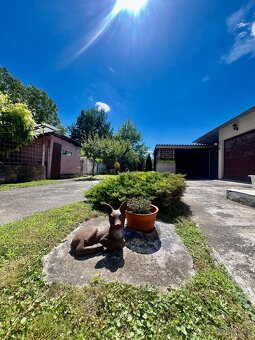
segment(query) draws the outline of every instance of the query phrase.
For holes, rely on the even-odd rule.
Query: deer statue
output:
[[[111,205],[104,203],[103,205],[109,217],[110,226],[104,228],[92,227],[94,228],[83,229],[75,236],[71,243],[71,253],[73,253],[77,256],[83,256],[89,254],[91,254],[105,250],[108,251],[120,250],[125,246],[125,242],[123,238],[124,227],[125,219],[125,211],[127,206],[127,202],[123,202],[117,210],[114,210]]]

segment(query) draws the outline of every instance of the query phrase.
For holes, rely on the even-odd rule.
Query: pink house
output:
[[[72,177],[81,173],[81,166],[80,155],[81,147],[80,143],[64,135],[59,134],[56,128],[48,124],[43,123],[36,126],[37,136],[30,145],[24,146],[18,151],[9,151],[9,142],[7,139],[6,147],[0,153],[0,183],[22,182],[26,181],[44,179],[46,178],[53,179]]]
[[[43,146],[43,151],[44,157],[43,163],[46,167],[46,177],[53,179],[68,177],[79,175],[81,171],[80,160],[80,156],[81,146],[78,142],[67,137],[63,135],[60,135],[55,132],[49,132],[39,137],[36,141],[37,143],[40,142]]]

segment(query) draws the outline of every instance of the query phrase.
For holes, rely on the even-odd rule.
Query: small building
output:
[[[46,178],[53,179],[72,177],[75,175],[79,175],[81,171],[80,159],[80,155],[81,147],[80,143],[64,135],[58,133],[58,130],[54,127],[48,124],[43,123],[37,126],[37,130],[39,134],[38,138],[35,139],[34,143],[41,144],[43,153],[42,158],[42,163],[46,168]]]
[[[185,174],[187,178],[201,178],[212,179],[217,178],[217,148],[213,145],[194,144],[184,145],[178,145],[165,144],[161,145],[156,145],[154,152],[154,167],[155,171],[161,172],[165,172],[178,173]]]
[[[249,181],[248,175],[255,175],[255,107],[252,107],[209,132],[195,140],[194,143],[202,143],[206,145],[218,145],[218,179],[224,179],[242,181]]]
[[[5,144],[0,147],[1,151],[0,156],[0,183],[20,182],[32,180],[45,179],[45,178],[54,179],[72,177],[81,173],[80,153],[81,149],[80,143],[66,136],[60,134],[56,128],[46,123],[43,123],[36,126],[37,136],[30,145],[24,146],[18,151],[11,151],[11,141],[7,140]]]

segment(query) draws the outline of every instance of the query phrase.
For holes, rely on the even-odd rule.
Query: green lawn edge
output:
[[[59,180],[40,180],[36,181],[33,181],[21,183],[14,183],[4,184],[0,184],[0,191],[14,190],[15,189],[23,188],[35,186],[39,186],[51,184],[63,183],[63,181]]]
[[[185,218],[175,219],[175,229],[187,247],[193,259],[196,275],[183,286],[166,294],[159,293],[152,287],[137,288],[117,282],[107,283],[101,280],[95,280],[90,286],[82,288],[59,284],[47,285],[42,273],[42,258],[82,221],[100,215],[87,204],[80,202],[34,215],[21,220],[2,226],[0,230],[0,273],[1,277],[0,314],[0,337],[4,339],[14,338],[45,339],[208,339],[255,339],[255,315],[254,308],[240,289],[227,274],[225,269],[214,261],[204,236],[191,220]]]

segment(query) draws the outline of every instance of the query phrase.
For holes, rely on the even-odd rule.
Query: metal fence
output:
[[[44,147],[45,146],[40,143],[35,142],[35,141],[29,145],[25,146],[22,147],[18,150],[13,151],[13,144],[6,139],[6,141],[0,143],[0,164],[21,165],[44,165]]]

